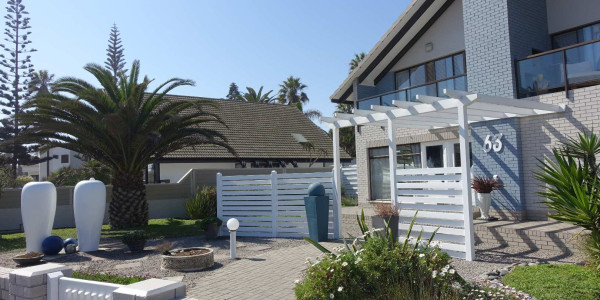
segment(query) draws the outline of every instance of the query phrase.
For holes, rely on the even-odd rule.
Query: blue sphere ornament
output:
[[[312,183],[308,188],[308,196],[324,196],[325,194],[325,189],[323,185],[319,183]]]
[[[46,238],[45,238],[42,243],[42,252],[46,255],[55,255],[59,253],[63,247],[63,241],[61,237],[57,236],[50,236]]]
[[[72,244],[76,246],[78,246],[78,242],[77,239],[73,238],[69,238],[65,239],[63,243],[63,247],[66,247],[67,245]]]

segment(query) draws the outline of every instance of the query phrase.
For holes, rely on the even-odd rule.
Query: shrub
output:
[[[398,210],[388,203],[375,203],[375,213],[379,216],[386,218],[389,218],[394,216],[398,216],[399,214]]]
[[[574,224],[590,231],[589,236],[586,237],[584,245],[588,254],[588,263],[600,270],[600,221],[600,180],[595,155],[600,153],[600,140],[593,132],[579,133],[578,138],[572,138],[558,147],[553,149],[553,155],[554,161],[547,157],[540,161],[540,171],[536,173],[536,178],[546,185],[547,189],[538,193],[547,199],[543,202],[554,212],[548,217],[564,222]]]
[[[342,206],[346,207],[347,206],[358,206],[358,197],[356,196],[342,196]]]
[[[114,274],[108,273],[102,273],[96,272],[92,273],[84,272],[73,272],[73,278],[87,280],[104,282],[118,284],[127,285],[146,280],[152,278],[148,275],[142,276],[122,276]]]
[[[134,230],[136,231],[129,232],[123,235],[122,238],[122,242],[127,245],[128,244],[134,243],[142,241],[146,241],[148,238],[148,236],[146,232],[142,230]]]
[[[50,175],[47,180],[53,183],[57,186],[74,186],[80,181],[92,178],[101,181],[106,184],[110,184],[110,169],[96,160],[91,160],[80,168],[75,168],[68,166],[60,169]]]
[[[21,187],[22,187],[26,184],[35,180],[33,177],[29,176],[18,176],[15,180],[15,182],[16,186]]]
[[[310,262],[303,280],[297,283],[295,292],[298,299],[442,299],[459,299],[461,291],[452,286],[465,282],[450,265],[450,256],[435,247],[431,247],[431,239],[423,242],[420,238],[414,239],[408,239],[401,243],[394,239],[389,228],[369,230],[365,222],[363,213],[361,218],[358,218],[359,226],[363,233],[364,243],[360,243],[358,238],[351,245],[339,248],[332,252],[324,248],[314,241],[308,240],[324,252],[321,259],[314,263]]]
[[[217,212],[216,193],[216,188],[213,186],[204,186],[202,187],[198,187],[196,192],[190,199],[186,200],[185,205],[186,211],[190,219],[203,219],[207,218],[216,217]]]
[[[208,218],[204,218],[196,222],[196,224],[199,224],[202,229],[205,230],[207,229],[209,224],[216,223],[219,228],[222,224],[223,223],[222,220],[216,217],[210,217]]]
[[[496,180],[497,179],[486,177],[487,176],[481,177],[479,177],[475,176],[472,181],[471,187],[477,192],[480,193],[491,193],[492,191],[500,189],[504,187],[504,185]]]

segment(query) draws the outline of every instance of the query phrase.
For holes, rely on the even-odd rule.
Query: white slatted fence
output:
[[[335,212],[333,178],[332,172],[280,174],[274,171],[269,175],[255,175],[223,176],[218,172],[217,177],[217,214],[219,218],[225,221],[231,218],[237,218],[240,222],[240,227],[236,235],[242,236],[265,237],[303,237],[308,236],[308,229],[304,204],[304,198],[307,194],[307,190],[310,184],[315,183],[323,184],[329,197],[329,235],[333,239],[337,224],[334,220]],[[222,227],[221,234],[225,234],[226,228]]]
[[[412,230],[411,236],[416,238],[423,229],[423,239],[429,238],[434,231],[439,227],[438,231],[435,236],[434,241],[438,241],[440,248],[454,257],[465,258],[466,252],[470,250],[472,246],[465,238],[465,227],[469,226],[470,216],[465,217],[463,209],[464,200],[461,182],[461,168],[426,168],[422,169],[397,169],[397,197],[400,208],[399,233],[401,237],[405,237],[410,223],[414,215],[418,211],[416,222]]]
[[[96,281],[85,280],[67,277],[63,277],[62,272],[57,272],[48,274],[47,283],[47,300],[112,300],[112,296],[114,291],[123,286],[123,285],[109,283]]]
[[[356,165],[352,165],[354,166],[343,167],[341,173],[341,179],[342,187],[344,191],[347,196],[358,196],[357,181],[357,169]]]

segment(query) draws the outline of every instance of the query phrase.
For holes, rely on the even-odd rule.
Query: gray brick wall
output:
[[[568,103],[567,112],[540,116],[520,118],[521,128],[525,195],[524,195],[528,219],[537,220],[547,219],[548,210],[541,202],[542,198],[536,194],[542,189],[538,180],[534,178],[534,174],[538,169],[538,158],[552,155],[551,150],[569,137],[573,137],[583,130],[595,130],[596,134],[600,128],[600,119],[598,115],[600,111],[600,85],[577,89],[569,91],[567,99],[564,92],[559,92],[523,99],[523,101],[530,100],[559,105]]]
[[[546,0],[463,0],[463,15],[465,38],[465,48],[467,63],[467,78],[470,91],[499,96],[516,97],[514,59],[524,57],[531,54],[531,49],[549,50],[549,39],[547,31]]]
[[[518,219],[522,218],[522,211],[525,210],[523,182],[520,121],[516,118],[505,119],[487,122],[482,122],[471,125],[472,156],[473,158],[473,174],[476,176],[485,176],[490,177],[498,175],[505,188],[492,193],[492,206],[494,213],[503,219]],[[491,151],[486,153],[483,149],[484,141],[487,135],[495,135],[500,133],[503,135],[501,139],[503,146],[499,152]]]

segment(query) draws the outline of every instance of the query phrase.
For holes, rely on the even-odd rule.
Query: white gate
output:
[[[422,229],[424,239],[429,238],[434,231],[439,228],[434,239],[439,244],[440,248],[454,257],[465,258],[467,252],[471,251],[472,244],[468,239],[465,228],[470,226],[471,216],[465,216],[463,208],[464,200],[461,182],[461,167],[451,168],[397,169],[397,181],[398,201],[400,208],[399,235],[405,237],[411,220],[418,210],[417,217],[411,236],[416,238]]]
[[[357,179],[357,169],[356,164],[352,166],[348,166],[341,169],[341,179],[342,187],[344,191],[347,196],[358,196]]]
[[[269,237],[303,237],[308,236],[308,229],[304,204],[304,198],[307,193],[307,189],[311,183],[319,183],[323,184],[329,197],[329,237],[338,237],[340,229],[338,228],[340,209],[334,200],[333,176],[331,172],[282,174],[273,171],[270,175],[253,175],[223,176],[218,172],[217,177],[217,214],[219,218],[225,221],[231,218],[237,218],[240,222],[240,226],[237,232],[238,236]]]

